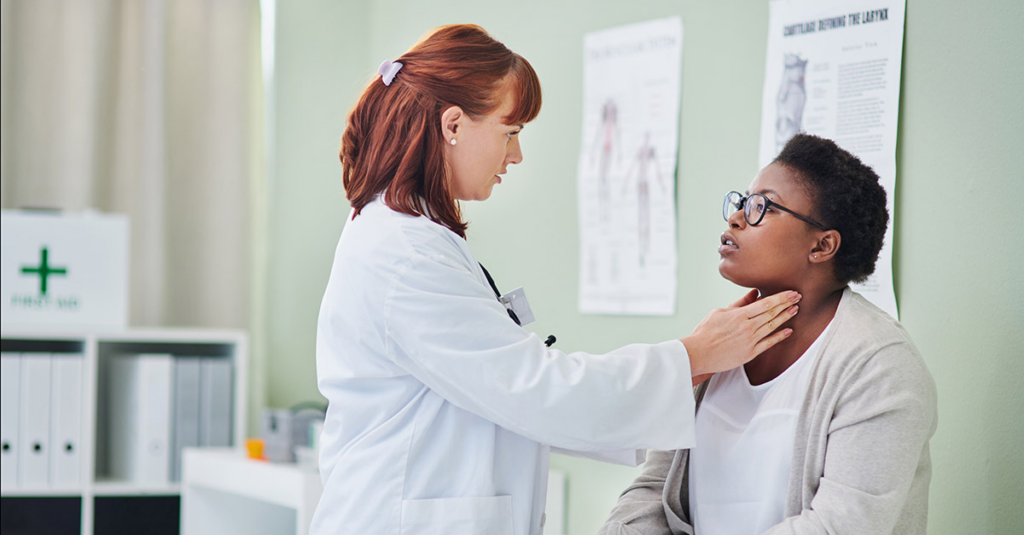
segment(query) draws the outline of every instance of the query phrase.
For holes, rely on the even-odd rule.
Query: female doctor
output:
[[[319,316],[317,336],[318,385],[329,404],[321,445],[320,467],[324,490],[311,526],[311,534],[534,534],[542,532],[549,447],[586,452],[648,448],[669,450],[693,445],[694,403],[691,386],[708,374],[737,367],[791,334],[776,328],[795,314],[799,294],[787,292],[759,300],[752,293],[730,308],[712,312],[690,336],[657,344],[633,344],[604,355],[555,351],[511,318],[467,244],[458,202],[487,199],[510,165],[523,161],[517,135],[537,115],[541,104],[540,84],[530,64],[475,25],[439,27],[394,62],[385,62],[350,113],[341,148],[344,186],[353,210],[341,236]]]

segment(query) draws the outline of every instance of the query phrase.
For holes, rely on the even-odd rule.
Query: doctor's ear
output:
[[[837,253],[841,244],[841,236],[839,232],[833,229],[821,233],[817,242],[811,252],[808,259],[812,263],[818,263],[825,262],[832,259]]]
[[[441,121],[442,133],[445,143],[454,145],[455,140],[459,129],[466,116],[465,112],[459,106],[451,106],[443,111],[441,115]]]

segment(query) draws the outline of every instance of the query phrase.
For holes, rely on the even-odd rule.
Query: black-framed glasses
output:
[[[756,193],[745,196],[739,192],[731,191],[725,195],[723,206],[723,217],[727,222],[731,215],[742,209],[747,223],[752,226],[759,225],[769,208],[776,208],[792,215],[799,219],[823,230],[828,230],[826,226],[811,218],[798,213],[770,200],[762,194]]]

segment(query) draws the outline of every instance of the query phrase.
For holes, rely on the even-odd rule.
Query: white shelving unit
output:
[[[248,459],[241,449],[189,449],[185,450],[183,462],[184,468],[182,479],[182,535],[307,535],[312,517],[322,493],[322,486],[318,470],[300,466],[295,463],[273,463]]]
[[[291,463],[272,463],[247,459],[242,449],[185,449],[181,500],[182,516],[181,535],[308,535],[313,514],[322,495],[322,485],[318,470]],[[549,475],[543,534],[548,535],[565,535],[566,474],[560,471],[551,471]]]
[[[232,367],[232,421],[231,444],[238,447],[244,443],[247,405],[248,349],[247,335],[243,331],[183,329],[128,329],[121,331],[97,333],[32,331],[0,329],[0,348],[3,352],[20,353],[23,358],[31,358],[32,354],[80,354],[83,361],[81,459],[79,485],[71,488],[21,488],[9,486],[0,487],[3,504],[3,523],[20,522],[12,517],[25,516],[24,533],[33,532],[32,522],[53,520],[63,527],[40,526],[39,531],[67,533],[69,511],[74,511],[74,498],[79,500],[79,529],[72,532],[81,535],[114,535],[139,531],[130,526],[118,527],[119,519],[109,518],[113,511],[131,506],[129,502],[114,504],[113,500],[140,500],[135,505],[142,505],[145,498],[166,497],[177,500],[181,491],[178,483],[145,486],[112,479],[107,468],[106,435],[119,422],[111,422],[104,389],[107,379],[107,364],[112,357],[123,354],[163,353],[178,356],[200,356],[229,359]],[[179,513],[165,510],[165,517],[177,523]],[[136,507],[136,511],[145,511],[146,507]]]

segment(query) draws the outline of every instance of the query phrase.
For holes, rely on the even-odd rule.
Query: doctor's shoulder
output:
[[[357,217],[347,223],[345,232],[353,234],[351,253],[358,254],[363,262],[405,263],[413,259],[441,260],[445,263],[454,262],[465,267],[475,265],[475,260],[465,244],[465,240],[446,227],[425,216],[410,215],[392,210],[382,203],[375,202],[367,205]]]

